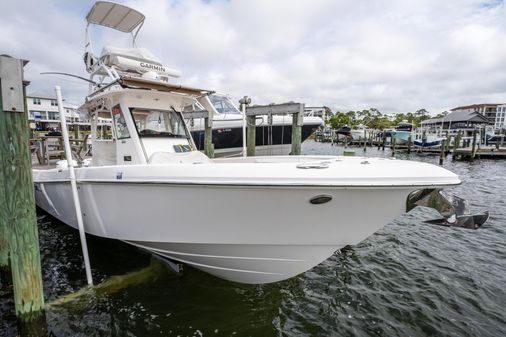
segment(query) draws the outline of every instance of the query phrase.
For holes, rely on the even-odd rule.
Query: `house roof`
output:
[[[56,98],[55,94],[49,94],[45,92],[39,91],[35,91],[27,94],[27,97],[30,98],[34,98],[51,99],[56,99]]]
[[[447,122],[463,122],[472,121],[479,122],[488,123],[489,121],[485,116],[475,111],[454,111],[449,114],[441,118],[434,118],[422,121],[421,124],[431,124]]]
[[[452,109],[451,110],[451,111],[467,109],[477,109],[485,107],[498,107],[496,106],[503,104],[501,103],[482,103],[478,104],[475,104],[463,106],[456,107]]]

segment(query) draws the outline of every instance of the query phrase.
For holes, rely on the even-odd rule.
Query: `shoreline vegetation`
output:
[[[393,115],[385,114],[381,113],[378,109],[374,108],[367,109],[360,111],[337,112],[333,113],[330,108],[325,107],[325,114],[330,115],[329,122],[333,129],[338,129],[346,125],[352,128],[355,128],[360,125],[363,125],[371,129],[380,129],[391,128],[402,122],[412,123],[416,127],[420,126],[420,123],[424,120],[432,118],[439,118],[444,116],[449,113],[445,112],[441,113],[436,116],[431,116],[427,110],[423,108],[414,112],[400,113]]]

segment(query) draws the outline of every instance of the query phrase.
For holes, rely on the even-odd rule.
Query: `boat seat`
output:
[[[182,152],[178,153],[168,152],[155,152],[149,157],[148,164],[159,164],[182,163],[196,164],[207,163],[211,160],[205,155],[199,151],[191,151],[189,152]]]

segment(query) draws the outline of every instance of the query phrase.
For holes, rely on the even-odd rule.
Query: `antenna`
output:
[[[76,75],[68,73],[58,72],[42,72],[39,74],[44,75],[62,75],[77,78],[83,80],[87,82],[95,85],[100,88],[100,84],[96,82],[86,78]]]

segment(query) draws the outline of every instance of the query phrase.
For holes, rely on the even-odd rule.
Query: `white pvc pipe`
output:
[[[55,90],[56,94],[60,120],[61,124],[61,129],[64,142],[65,151],[68,167],[71,186],[73,199],[75,207],[76,215],[79,231],[85,267],[88,285],[93,285],[91,270],[86,239],[82,215],[80,202],[78,194],[75,173],[70,144],[66,123],[66,117],[64,113],[61,89],[59,86],[55,86]]]

